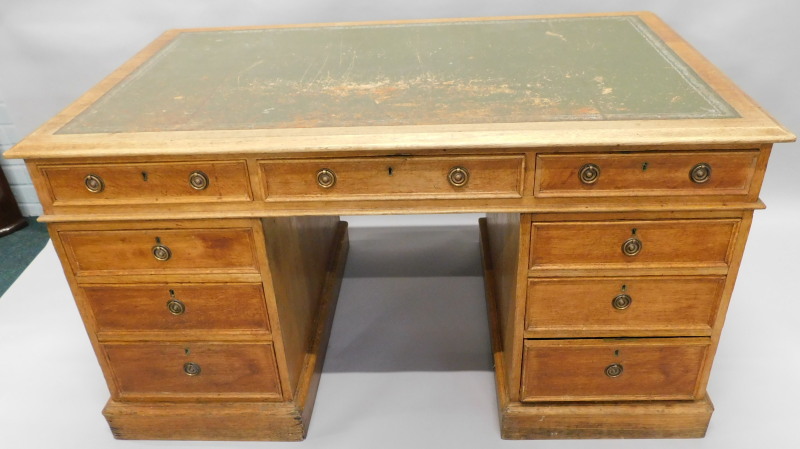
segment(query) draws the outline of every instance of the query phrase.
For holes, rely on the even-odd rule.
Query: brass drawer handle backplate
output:
[[[317,184],[321,187],[326,189],[331,188],[336,184],[336,175],[332,170],[325,168],[318,170],[316,176]]]
[[[624,310],[628,308],[631,304],[632,300],[631,296],[624,294],[620,294],[615,297],[612,301],[612,305],[615,309],[620,310]]]
[[[94,174],[87,174],[84,179],[84,184],[86,188],[89,192],[95,193],[99,193],[103,191],[105,187],[103,179],[99,176]]]
[[[706,163],[699,163],[692,168],[690,172],[690,179],[695,183],[701,184],[709,181],[711,174],[711,168],[710,164]]]
[[[634,256],[640,253],[642,249],[643,245],[642,241],[635,237],[631,237],[625,241],[622,245],[622,252],[627,256]]]
[[[152,253],[155,259],[161,261],[166,261],[170,259],[172,254],[170,249],[166,245],[158,244],[152,247]]]
[[[579,171],[579,178],[581,182],[588,185],[593,184],[598,180],[601,172],[599,166],[592,163],[588,163],[583,165]]]
[[[209,178],[204,172],[200,171],[193,171],[189,176],[189,183],[192,188],[196,190],[205,190],[209,185]]]
[[[201,372],[201,367],[197,363],[191,362],[186,362],[183,366],[183,372],[189,376],[196,376],[200,374]]]
[[[469,180],[469,174],[468,170],[462,167],[453,167],[448,174],[448,180],[451,185],[455,187],[461,187],[467,184]]]
[[[182,315],[185,311],[186,308],[184,302],[174,298],[169,300],[166,304],[169,312],[174,315]]]
[[[622,374],[623,370],[623,366],[620,364],[616,363],[610,365],[606,367],[604,371],[606,376],[610,378],[614,378],[618,377]]]

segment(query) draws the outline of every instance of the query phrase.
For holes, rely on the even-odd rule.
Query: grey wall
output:
[[[84,92],[166,29],[170,28],[452,17],[466,17],[636,10],[647,9],[658,14],[784,124],[796,132],[800,131],[800,114],[795,113],[800,95],[797,44],[800,40],[797,21],[800,3],[795,0],[704,0],[606,0],[602,2],[586,0],[494,1],[458,0],[306,0],[239,1],[223,0],[89,0],[62,2],[51,0],[3,0],[0,6],[0,129],[11,133],[1,142],[3,151],[20,136],[29,133]],[[800,160],[798,144],[779,145],[774,153],[762,196],[774,207],[784,201],[789,208],[800,205],[794,194],[800,184],[793,173]],[[31,190],[22,185],[27,181],[19,166],[11,166],[14,189],[21,196],[27,212],[36,211],[30,201]],[[3,99],[6,106],[8,118],[4,118]]]

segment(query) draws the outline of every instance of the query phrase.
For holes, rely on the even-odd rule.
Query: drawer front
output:
[[[105,164],[65,165],[48,165],[41,167],[41,172],[48,185],[53,205],[143,203],[247,201],[252,199],[245,161],[221,162],[199,161],[198,162]]]
[[[591,401],[614,400],[685,400],[694,399],[700,372],[709,343],[708,338],[683,338],[677,339],[607,340],[526,340],[524,345],[523,374],[520,400],[527,401]]]
[[[102,346],[111,368],[118,392],[118,397],[122,399],[173,399],[202,397],[232,399],[264,399],[280,400],[281,394],[273,347],[270,343],[248,344],[186,343],[133,343],[106,344]]]
[[[540,197],[580,197],[625,195],[630,196],[685,195],[747,195],[755,173],[759,152],[753,151],[732,151],[677,153],[651,153],[606,154],[598,153],[566,154],[542,154],[537,156],[534,195]]]
[[[610,222],[533,222],[531,234],[530,269],[569,268],[696,267],[726,267],[729,261],[729,254],[739,223],[737,219],[709,219],[701,220],[618,221]]]
[[[65,247],[71,265],[76,275],[135,274],[160,274],[229,272],[234,273],[258,273],[256,258],[254,254],[254,238],[252,228],[226,228],[221,229],[149,229],[86,231],[60,231],[59,235]]]
[[[267,200],[331,200],[429,198],[471,198],[480,197],[503,198],[517,198],[522,196],[524,157],[520,155],[505,156],[403,157],[344,159],[294,160],[261,161],[260,165],[264,182]]]
[[[171,331],[268,331],[269,327],[262,284],[232,284],[164,284],[146,285],[138,284],[86,285],[81,288],[91,308],[98,334],[114,332]]]
[[[710,335],[712,326],[725,282],[725,277],[674,277],[530,279],[528,283],[526,314],[526,331],[533,337],[549,338],[560,337],[588,337],[641,336],[643,331],[658,334],[662,336],[685,335],[697,336]]]

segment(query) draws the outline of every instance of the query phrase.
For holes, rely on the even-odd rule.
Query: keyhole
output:
[[[391,176],[393,175],[393,167],[388,167],[388,175]]]
[[[636,235],[637,231],[637,228],[632,228],[632,235]]]
[[[614,351],[614,356],[618,356],[617,357],[619,356],[619,351],[618,349]]]
[[[148,180],[148,173],[143,171],[141,173],[143,180],[143,181],[147,182]]]
[[[189,348],[185,348],[184,351],[184,352],[187,357],[190,353],[190,349]]]
[[[642,171],[646,171],[648,167],[648,162],[644,162],[642,165]]]
[[[627,288],[627,287],[624,283],[621,287],[621,291],[624,292],[626,292]]]
[[[175,294],[173,289],[169,289],[169,294],[171,298],[175,298]]]
[[[155,237],[155,241],[157,245],[158,243],[160,246],[161,242],[160,237]]]

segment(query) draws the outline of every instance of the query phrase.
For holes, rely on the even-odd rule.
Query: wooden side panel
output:
[[[521,395],[522,401],[575,401],[695,399],[695,392],[706,351],[710,342],[708,338],[681,338],[676,339],[600,340],[526,340]],[[609,371],[612,367],[618,368],[614,374]]]
[[[278,319],[283,345],[283,352],[289,383],[284,389],[293,393],[297,387],[306,356],[310,353],[313,333],[318,316],[319,300],[335,240],[335,235],[339,219],[335,216],[329,217],[306,217],[264,218],[262,221]]]
[[[499,330],[502,346],[505,372],[507,376],[506,382],[509,387],[508,395],[516,401],[519,382],[519,372],[521,368],[522,318],[524,311],[524,291],[524,273],[520,277],[520,271],[525,271],[525,261],[520,259],[528,253],[525,246],[527,231],[523,229],[525,222],[520,214],[487,214],[486,227],[489,239],[488,245],[490,252],[488,256],[494,276],[495,294],[497,306]]]
[[[209,399],[270,400],[280,400],[282,396],[272,343],[232,343],[224,344],[200,342],[149,342],[145,343],[108,343],[103,345],[103,349],[109,360],[118,391],[114,399],[181,400]],[[186,373],[186,363],[194,363],[198,370],[192,376]]]

